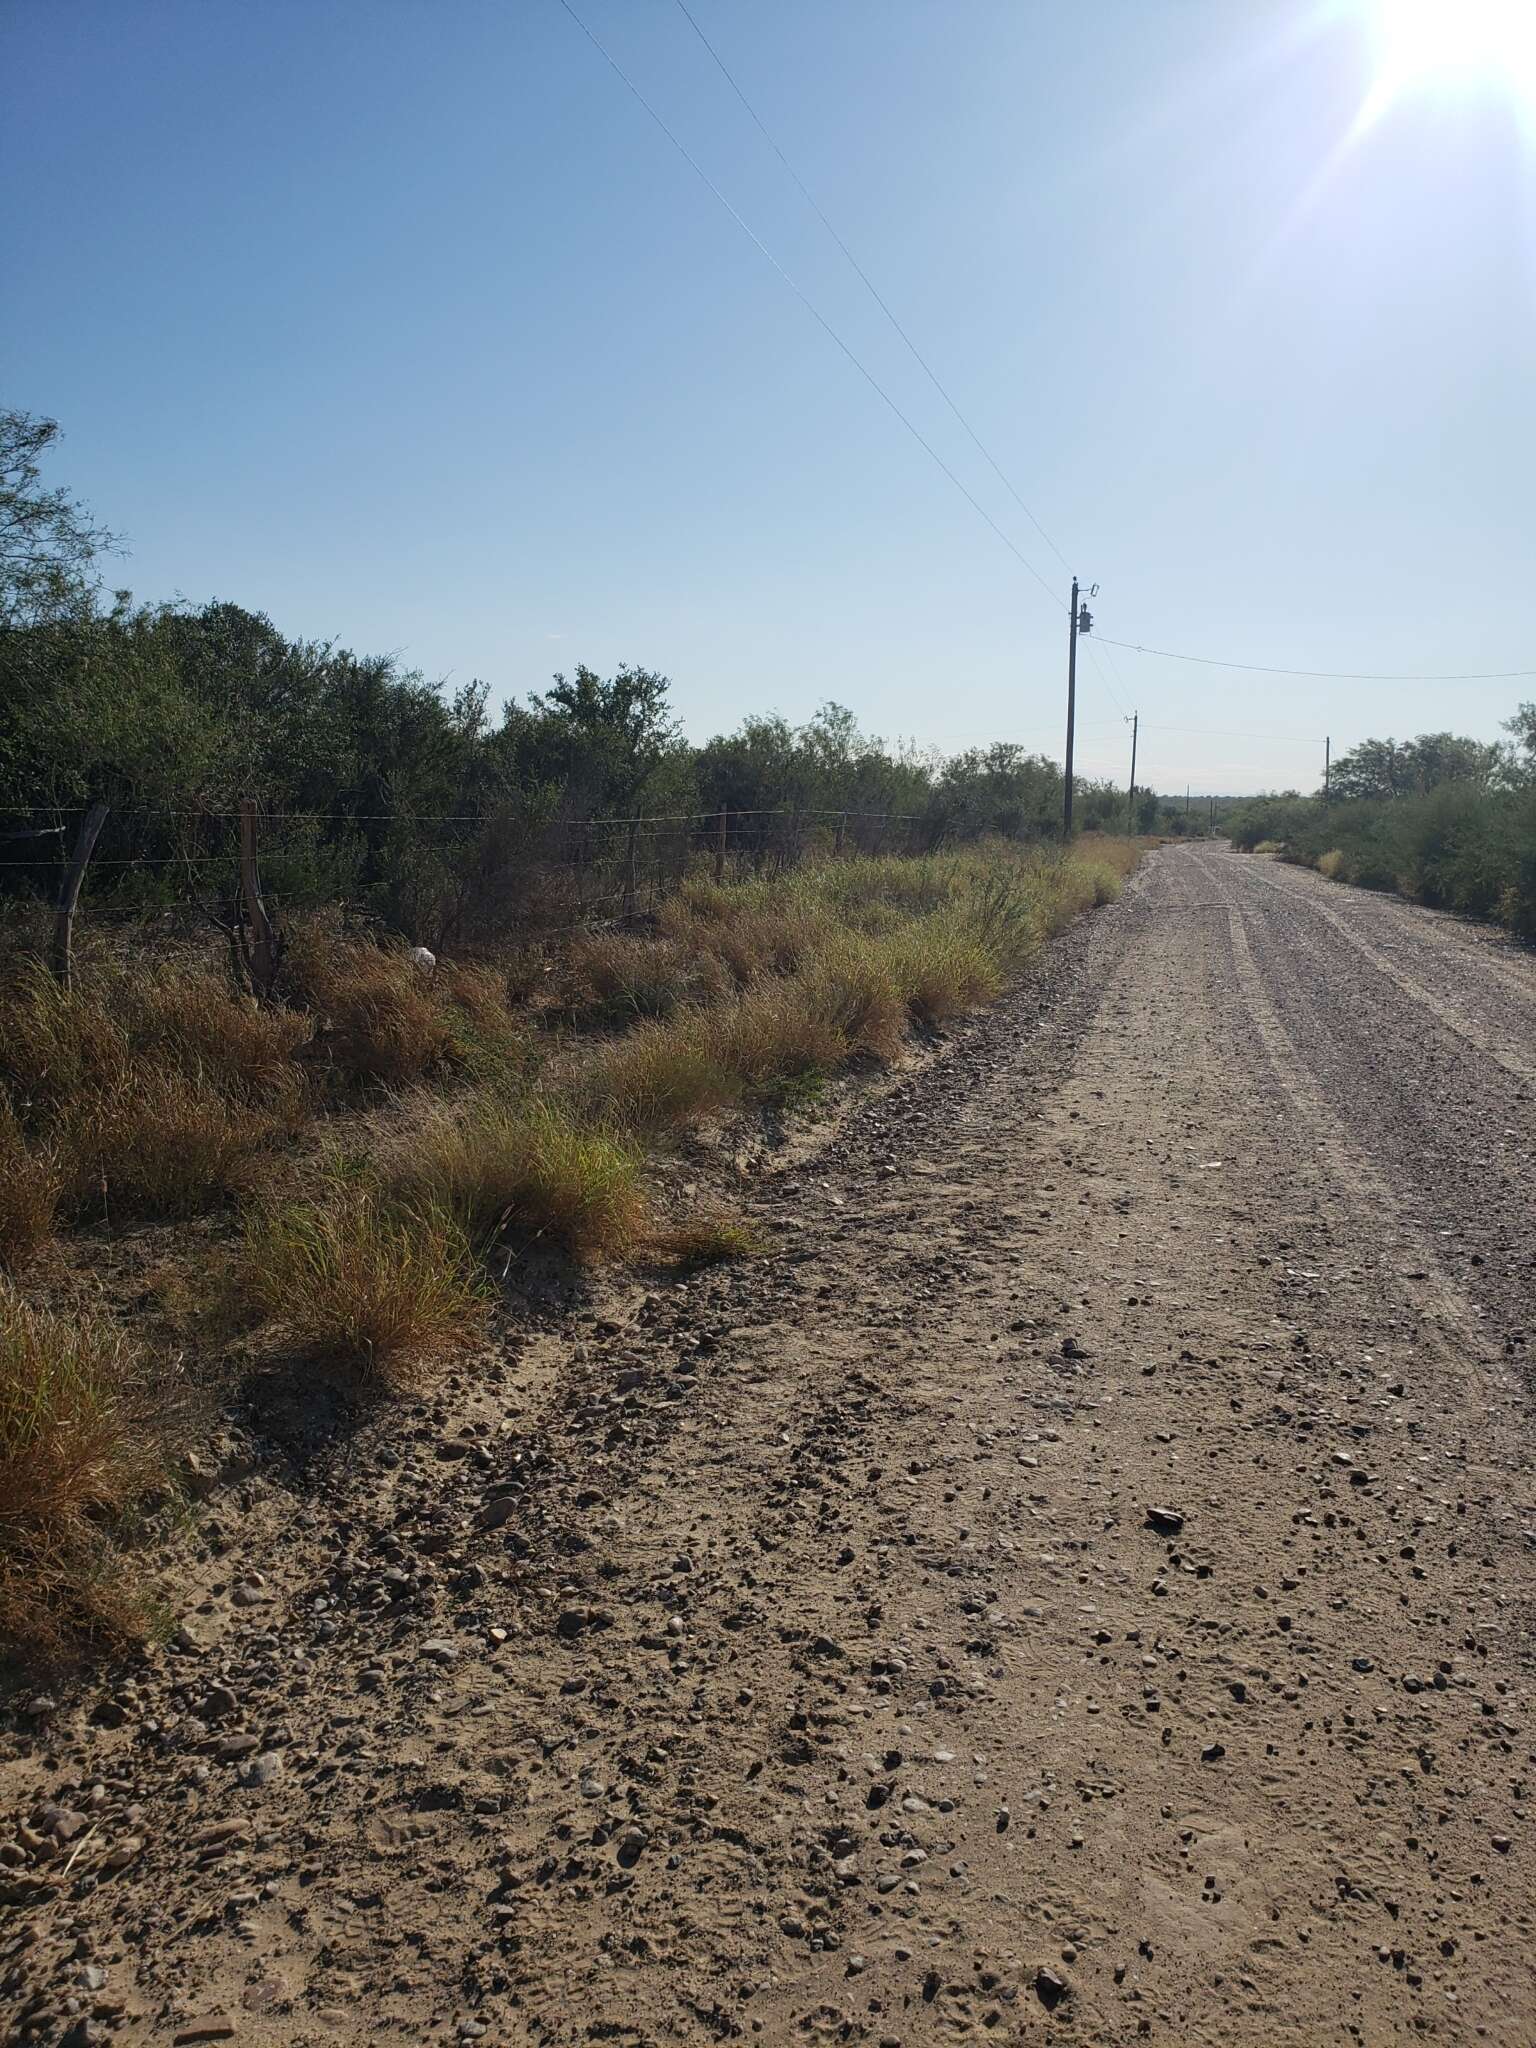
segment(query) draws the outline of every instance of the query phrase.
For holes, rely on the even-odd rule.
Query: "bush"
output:
[[[1303,799],[1261,799],[1245,807],[1232,823],[1234,844],[1271,852],[1360,886],[1398,892],[1421,902],[1465,915],[1495,919],[1519,933],[1536,933],[1536,788],[1493,789],[1480,782],[1447,782],[1425,793],[1330,803]]]
[[[471,1343],[484,1332],[486,1305],[460,1225],[441,1210],[393,1204],[366,1190],[346,1190],[328,1204],[287,1207],[257,1216],[248,1227],[243,1263],[247,1293],[262,1311],[279,1322],[302,1350],[384,1379],[402,1376],[438,1356]]]

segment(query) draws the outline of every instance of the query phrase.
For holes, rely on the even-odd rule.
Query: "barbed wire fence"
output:
[[[934,822],[918,814],[788,806],[612,816],[534,815],[515,806],[461,813],[281,811],[248,800],[238,810],[81,808],[0,823],[0,910],[23,949],[44,953],[59,981],[69,983],[76,923],[117,930],[148,945],[218,928],[258,994],[271,987],[276,933],[287,917],[326,910],[354,925],[390,929],[436,953],[540,945],[584,928],[644,926],[689,881],[727,884],[786,874],[810,859],[835,861],[932,851]],[[110,819],[109,847],[134,838],[154,851],[93,853]]]

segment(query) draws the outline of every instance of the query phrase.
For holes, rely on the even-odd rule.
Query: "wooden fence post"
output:
[[[50,960],[51,971],[61,987],[68,992],[72,981],[72,941],[73,921],[86,869],[110,806],[98,801],[87,812],[77,832],[69,866],[63,879],[57,905]]]
[[[723,885],[724,880],[728,822],[728,810],[723,806],[718,814],[714,872],[715,885]]]
[[[637,846],[639,827],[639,818],[630,820],[628,836],[623,904],[623,915],[625,923],[632,923],[635,917],[637,868]]]
[[[262,999],[270,996],[276,972],[277,957],[272,929],[260,891],[256,857],[257,807],[254,799],[244,797],[239,804],[241,886],[251,930],[251,971],[255,994]]]

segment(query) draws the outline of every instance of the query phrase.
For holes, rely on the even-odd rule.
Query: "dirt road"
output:
[[[42,1834],[41,1800],[64,1807],[69,1843],[5,1872],[22,1938],[0,1968],[24,2039],[271,2043],[1051,2040],[1233,2044],[1536,2041],[1531,1598],[1536,1536],[1527,1373],[1536,1330],[1536,961],[1465,927],[1211,846],[1154,855],[1120,902],[1065,939],[1030,986],[850,1123],[822,1156],[757,1188],[772,1256],[676,1287],[617,1292],[447,1385],[402,1426],[360,1432],[312,1499],[256,1474],[244,1519],[218,1509],[182,1636],[103,1697],[59,1702],[6,1738],[3,1791]]]

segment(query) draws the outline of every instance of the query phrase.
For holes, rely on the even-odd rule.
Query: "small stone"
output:
[[[1149,1506],[1146,1510],[1146,1525],[1161,1535],[1174,1536],[1181,1532],[1184,1525],[1184,1518],[1181,1512],[1167,1507]]]
[[[1050,1968],[1042,1968],[1036,1973],[1035,1988],[1038,1999],[1048,2012],[1053,2010],[1070,1994],[1070,1984]]]
[[[1213,1742],[1204,1746],[1200,1753],[1201,1761],[1205,1763],[1213,1763],[1222,1759],[1226,1754],[1224,1745],[1219,1742]]]
[[[233,2039],[237,2031],[235,2023],[226,2018],[216,2016],[193,2022],[176,2033],[173,2038],[173,2048],[193,2048],[193,2044]]]
[[[261,1737],[253,1732],[233,1734],[221,1739],[217,1747],[216,1754],[221,1760],[232,1761],[248,1755],[261,1747]]]
[[[419,1658],[442,1665],[447,1665],[455,1662],[459,1654],[457,1645],[447,1639],[435,1638],[424,1641],[418,1651]]]
[[[125,1868],[141,1854],[145,1846],[144,1838],[132,1835],[115,1844],[104,1857],[102,1867],[108,1871],[117,1871]]]

